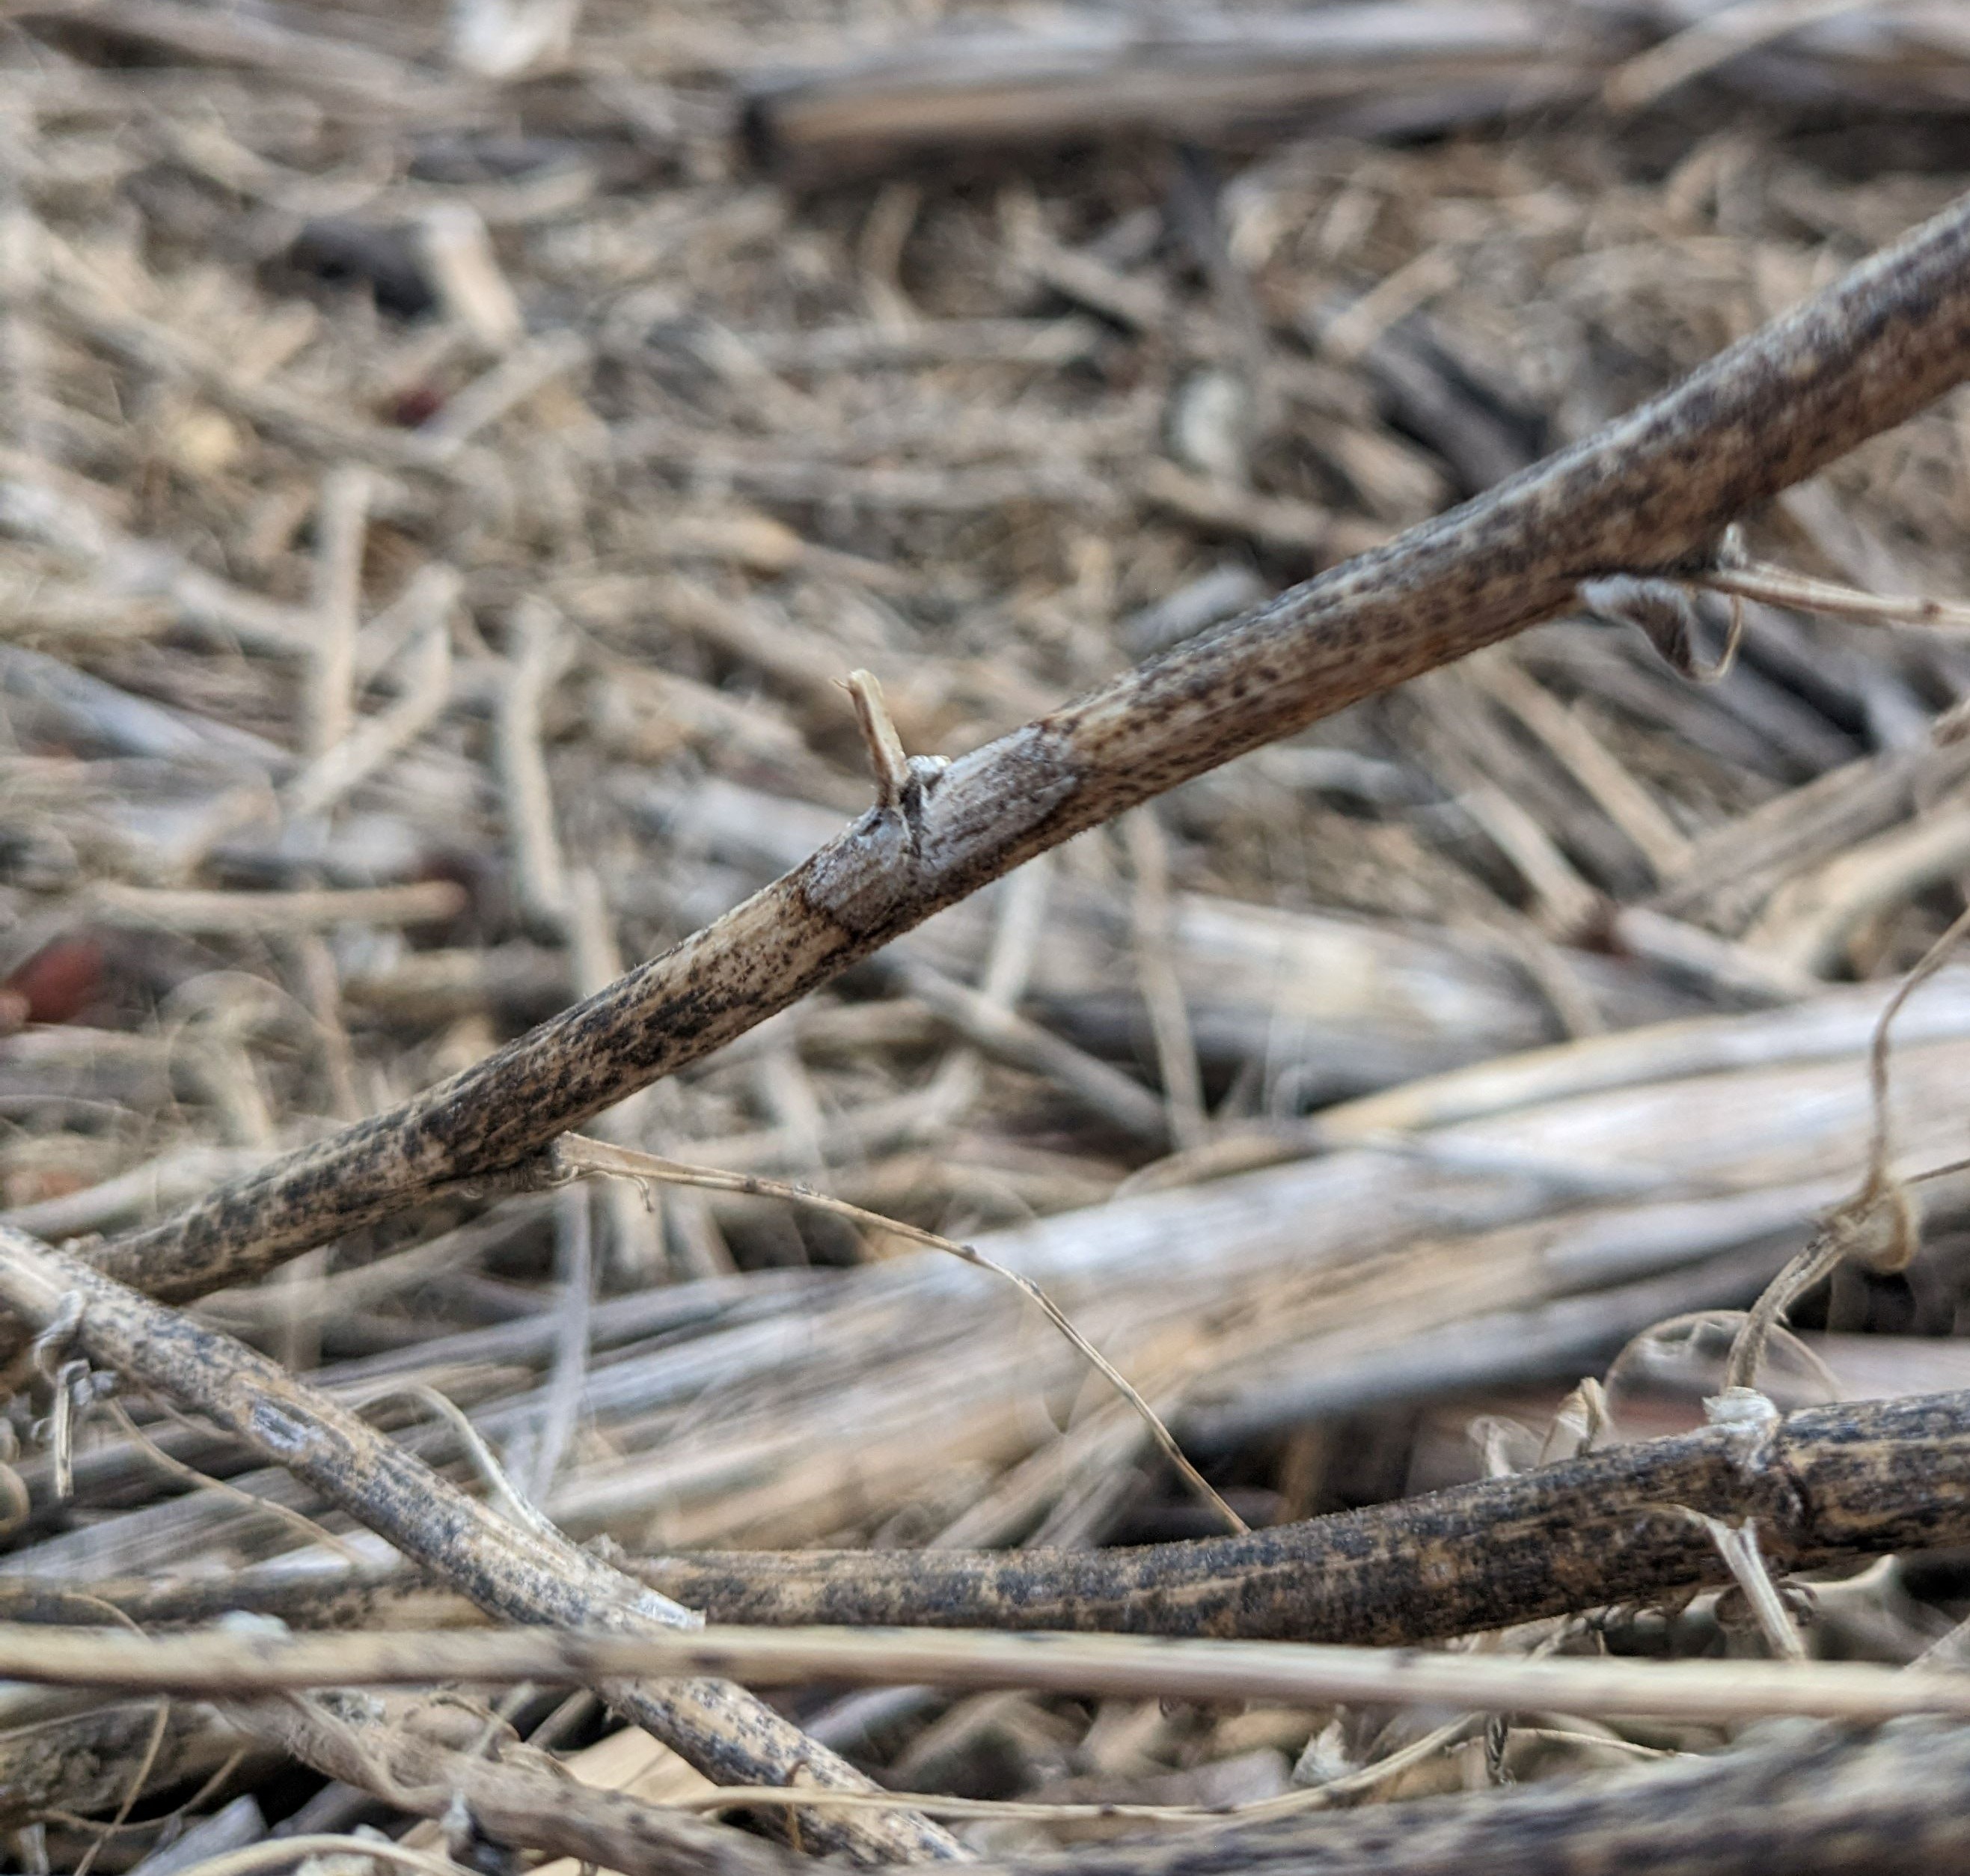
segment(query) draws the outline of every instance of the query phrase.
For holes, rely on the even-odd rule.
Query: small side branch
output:
[[[911,775],[909,759],[887,707],[878,680],[868,671],[858,669],[850,673],[846,682],[877,785],[877,805],[887,810],[900,808]]]

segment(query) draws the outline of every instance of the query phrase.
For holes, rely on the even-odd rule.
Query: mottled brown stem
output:
[[[1783,1419],[1764,1445],[1722,1428],[1617,1448],[1516,1475],[1234,1537],[1107,1551],[728,1552],[623,1562],[652,1586],[723,1622],[1109,1631],[1157,1635],[1361,1643],[1412,1643],[1726,1582],[1728,1576],[1708,1536],[1669,1506],[1757,1520],[1762,1552],[1774,1569],[1799,1569],[1857,1556],[1970,1543],[1970,1392],[1806,1409]],[[208,1621],[242,1608],[318,1627],[434,1626],[460,1618],[456,1605],[409,1582],[301,1582],[289,1572],[248,1569],[221,1579],[92,1583],[89,1593],[143,1624]],[[77,1611],[61,1585],[0,1578],[0,1620],[73,1621]]]
[[[459,1490],[360,1418],[242,1343],[128,1289],[73,1257],[0,1225],[0,1300],[39,1331],[51,1325],[99,1366],[150,1387],[197,1411],[323,1494],[489,1614],[507,1621],[626,1635],[690,1626],[691,1614],[546,1526],[511,1523]],[[610,1680],[601,1689],[613,1706],[720,1783],[785,1783],[799,1774],[824,1784],[873,1790],[868,1780],[748,1693],[723,1681],[696,1679],[671,1681]],[[949,1835],[908,1811],[857,1812],[802,1822],[804,1842],[875,1862],[956,1855]]]
[[[1673,1507],[1757,1523],[1761,1550],[1773,1569],[1801,1569],[1853,1556],[1970,1543],[1970,1392],[1803,1410],[1781,1420],[1767,1442],[1725,1427],[1623,1446],[1508,1477],[1234,1537],[1100,1552],[704,1553],[634,1566],[644,1579],[720,1621],[1064,1628],[1167,1635],[1395,1644],[1471,1632],[1728,1581],[1709,1536]]]
[[[873,808],[807,862],[709,927],[471,1068],[401,1105],[222,1188],[170,1220],[93,1253],[114,1276],[171,1299],[247,1281],[288,1258],[457,1183],[512,1172],[554,1138],[647,1084],[710,1053],[941,909],[1072,835],[1325,714],[1567,610],[1583,577],[1699,567],[1732,518],[1910,415],[1970,373],[1970,200],[1963,201],[1699,370],[1678,387],[1519,477],[942,768],[916,758],[896,804]]]

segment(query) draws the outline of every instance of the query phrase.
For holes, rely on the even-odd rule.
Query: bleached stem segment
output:
[[[309,1687],[457,1681],[613,1685],[630,1676],[733,1675],[761,1685],[918,1683],[1144,1699],[1262,1702],[1308,1708],[1342,1704],[1427,1705],[1459,1710],[1650,1717],[1721,1724],[1780,1715],[1876,1722],[1921,1714],[1970,1718],[1970,1679],[1953,1671],[1847,1663],[1682,1661],[1362,1649],[1308,1644],[951,1631],[722,1628],[603,1633],[524,1628],[489,1631],[405,1631],[284,1637],[229,1635],[219,1630],[133,1638],[126,1630],[0,1627],[0,1669],[10,1678],[60,1685],[236,1698]]]

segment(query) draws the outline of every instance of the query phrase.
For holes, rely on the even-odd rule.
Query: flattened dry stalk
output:
[[[42,1325],[73,1318],[75,1341],[92,1361],[176,1398],[314,1487],[492,1614],[509,1621],[636,1633],[692,1623],[692,1614],[548,1529],[508,1523],[359,1419],[242,1344],[126,1290],[76,1260],[0,1226],[0,1296],[19,1315]],[[616,1679],[601,1689],[615,1707],[712,1777],[728,1783],[788,1783],[798,1770],[820,1783],[873,1790],[866,1779],[748,1694],[721,1682],[697,1679],[662,1684]],[[876,1861],[956,1855],[946,1832],[902,1810],[802,1823],[806,1842]]]
[[[1963,201],[1695,373],[1679,386],[1517,478],[925,776],[898,806],[877,806],[794,872],[614,985],[412,1101],[220,1189],[174,1218],[101,1249],[96,1260],[113,1275],[173,1299],[245,1281],[304,1250],[408,1207],[444,1185],[515,1169],[554,1137],[649,1082],[704,1056],[943,908],[1071,836],[1348,704],[1569,609],[1581,581],[1618,573],[1699,570],[1732,518],[1915,412],[1970,372],[1970,201]]]
[[[558,1143],[552,1157],[557,1168],[573,1176],[589,1172],[625,1179],[774,1198],[889,1233],[954,1257],[1004,1281],[1025,1295],[1117,1392],[1143,1422],[1157,1445],[1201,1499],[1217,1513],[1231,1531],[1243,1533],[1249,1527],[1191,1462],[1148,1400],[1088,1340],[1038,1283],[964,1244],[801,1185],[755,1175],[691,1166],[576,1135]]]

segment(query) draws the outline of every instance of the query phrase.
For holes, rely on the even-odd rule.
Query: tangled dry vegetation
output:
[[[1,1617],[0,1811],[23,1871],[371,1868],[785,1876],[813,1853],[1079,1870],[1926,1871],[1964,1854],[1970,1742],[1955,1624],[1970,1612],[1969,1193],[1970,980],[1939,952],[1970,865],[1969,613],[1909,597],[1970,593],[1970,263],[1949,224],[1861,292],[1835,283],[1970,187],[1970,37],[1955,7],[1419,0],[1172,21],[1009,11],[954,34],[935,6],[208,5],[195,0],[8,0],[0,28],[0,1289],[10,1374]],[[1641,431],[1610,422],[1817,292],[1829,310],[1744,354],[1793,388],[1732,405],[1730,371]],[[1450,531],[1407,531],[1572,444],[1582,453]],[[1222,638],[1208,629],[1354,555],[1386,551]]]

